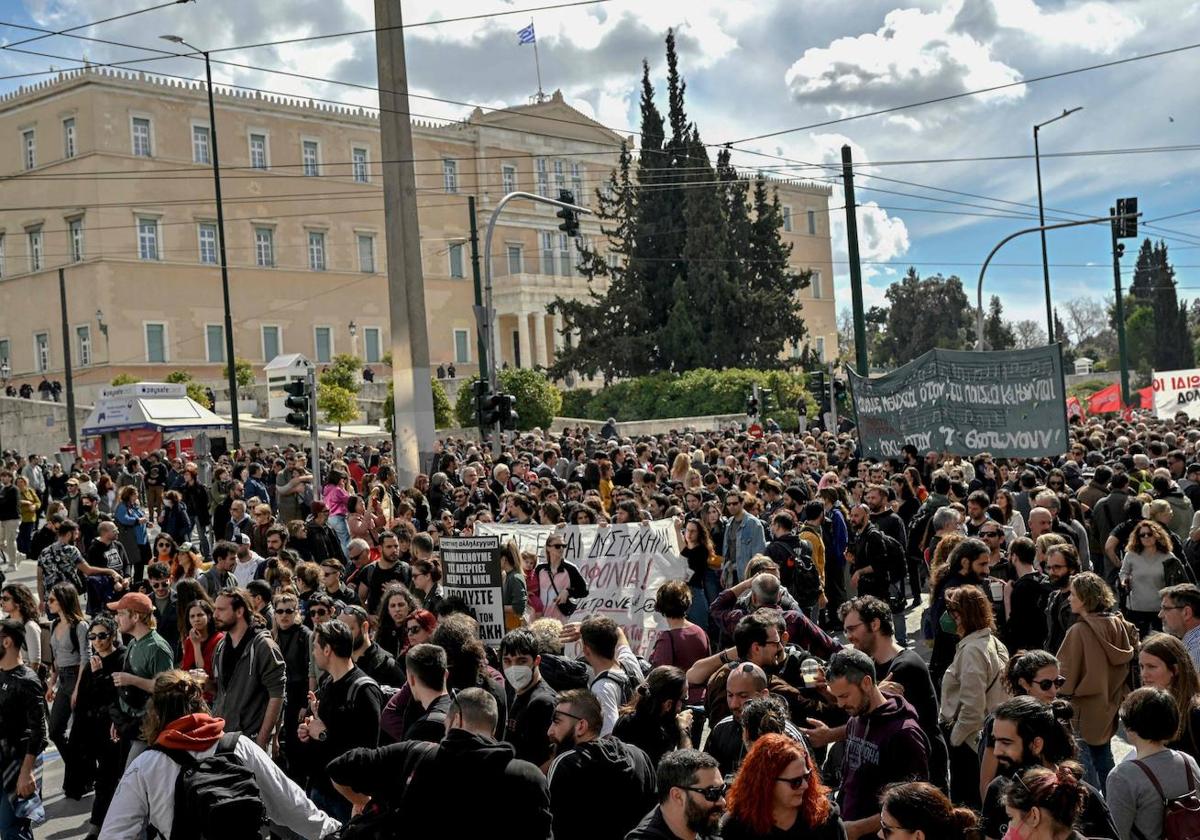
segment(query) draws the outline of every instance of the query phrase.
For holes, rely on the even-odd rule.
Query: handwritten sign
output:
[[[501,569],[499,555],[499,540],[495,535],[458,538],[443,538],[440,542],[440,554],[443,566],[443,590],[447,596],[458,595],[474,610],[479,626],[480,641],[497,648],[505,632],[501,585]]]
[[[1062,453],[1068,446],[1065,394],[1061,354],[1056,345],[1024,350],[981,352],[933,350],[882,377],[864,378],[847,369],[864,456],[879,458],[900,458],[904,445],[914,445],[919,452],[937,451],[970,456],[985,451],[999,457],[1034,457]]]
[[[1200,417],[1200,369],[1189,369],[1163,372],[1155,372],[1152,383],[1155,415],[1164,419],[1173,419],[1180,411],[1193,419]]]
[[[513,539],[521,551],[535,553],[540,563],[545,560],[544,544],[550,534],[558,532],[565,541],[564,560],[576,564],[588,585],[589,595],[579,601],[571,620],[580,620],[592,615],[609,615],[622,627],[633,650],[647,657],[653,647],[655,635],[667,625],[653,610],[658,587],[668,580],[687,580],[688,566],[679,553],[678,537],[672,520],[666,519],[644,525],[628,524],[604,527],[591,525],[564,527],[494,523],[476,523],[477,533],[497,537],[502,545]]]

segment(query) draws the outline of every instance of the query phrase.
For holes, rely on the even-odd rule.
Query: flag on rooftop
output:
[[[536,42],[534,27],[532,21],[527,27],[523,28],[518,31],[518,44],[521,45],[532,44]]]

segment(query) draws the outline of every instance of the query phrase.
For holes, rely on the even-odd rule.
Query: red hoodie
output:
[[[206,714],[196,713],[177,719],[166,726],[160,733],[156,741],[157,745],[165,748],[201,752],[215,745],[225,731],[225,720]]]

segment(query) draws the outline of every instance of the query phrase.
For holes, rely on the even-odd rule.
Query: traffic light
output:
[[[1124,243],[1118,242],[1116,246],[1116,255],[1118,259],[1122,258],[1125,251],[1125,247]]]
[[[1137,238],[1137,215],[1138,198],[1130,197],[1116,200],[1116,212],[1118,216],[1129,214],[1124,218],[1117,219],[1117,239]]]
[[[489,384],[486,380],[480,379],[472,382],[472,391],[474,398],[476,410],[477,424],[481,427],[487,427],[494,424],[494,422],[489,424],[485,418],[489,409],[489,402],[491,397]]]
[[[519,415],[515,408],[516,400],[515,396],[507,394],[497,394],[498,402],[499,421],[502,429],[507,430],[512,430],[516,428],[519,419]]]
[[[833,384],[835,398],[840,401],[844,398],[847,392],[847,386],[846,382],[840,380],[834,379]]]
[[[312,397],[306,381],[301,380],[286,383],[283,388],[288,395],[285,399],[284,404],[289,411],[285,418],[287,423],[300,429],[308,430],[310,422],[310,401]]]
[[[770,414],[771,410],[772,401],[771,399],[772,393],[771,389],[760,388],[759,393],[761,402],[760,407],[761,412],[764,417]]]
[[[571,237],[577,237],[579,234],[579,228],[578,217],[575,211],[564,207],[557,211],[556,216],[564,221],[559,225],[559,230]],[[565,203],[572,204],[576,202],[572,191],[563,189],[559,191],[558,200]]]
[[[746,410],[748,416],[753,417],[757,416],[759,412],[759,402],[757,397],[752,393],[747,397]]]

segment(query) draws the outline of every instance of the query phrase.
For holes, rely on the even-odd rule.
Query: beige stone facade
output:
[[[95,69],[70,73],[0,98],[0,163],[5,199],[0,205],[0,358],[8,358],[14,384],[63,377],[63,343],[57,269],[65,269],[69,345],[81,400],[122,372],[153,380],[184,368],[203,381],[220,382],[224,363],[224,337],[206,93],[202,87]],[[277,353],[300,353],[317,361],[348,351],[376,366],[390,348],[385,263],[384,216],[378,122],[370,112],[240,93],[221,93],[216,105],[236,354],[259,368]],[[477,370],[467,195],[476,194],[480,236],[495,202],[512,188],[556,196],[558,188],[573,189],[587,204],[612,167],[622,138],[571,108],[557,94],[544,102],[440,125],[413,123],[431,364],[455,364],[460,377]],[[513,201],[494,235],[493,259],[500,359],[514,366],[547,365],[560,338],[545,305],[556,296],[584,295],[588,285],[575,271],[574,244],[559,235],[554,208]],[[793,246],[793,265],[816,272],[804,302],[810,341],[832,358],[837,346],[826,185],[781,181],[776,187],[789,216],[785,237]],[[581,232],[596,242],[600,229],[585,217]]]

